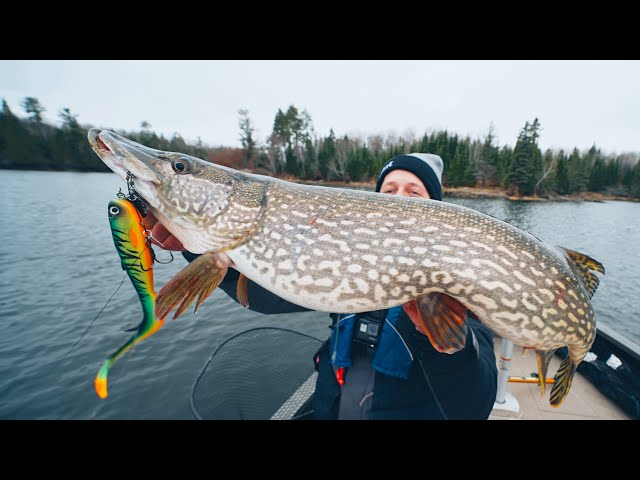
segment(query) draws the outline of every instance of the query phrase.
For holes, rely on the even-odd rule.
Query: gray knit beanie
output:
[[[443,162],[440,156],[434,154],[422,153],[411,153],[407,154],[396,155],[386,162],[380,171],[376,186],[376,192],[380,191],[383,181],[387,174],[394,170],[399,169],[409,171],[418,177],[422,182],[428,191],[431,199],[438,200],[442,200],[442,191],[441,182],[443,167]]]

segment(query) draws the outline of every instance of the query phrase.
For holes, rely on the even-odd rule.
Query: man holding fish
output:
[[[87,136],[92,147],[105,164],[124,179],[133,178],[135,191],[153,216],[179,241],[178,248],[192,253],[190,263],[161,288],[154,305],[155,318],[164,319],[175,307],[174,320],[194,302],[196,309],[219,285],[243,305],[262,312],[311,310],[335,312],[332,337],[315,358],[319,374],[315,407],[318,418],[486,418],[494,401],[496,374],[489,331],[536,353],[541,392],[544,396],[549,362],[559,348],[569,349],[555,375],[549,398],[550,406],[559,407],[568,395],[576,369],[591,348],[597,334],[595,314],[591,301],[605,268],[600,262],[582,253],[542,241],[530,233],[483,212],[441,201],[442,159],[430,154],[402,155],[389,160],[381,170],[376,189],[383,193],[298,184],[267,176],[245,173],[181,153],[155,150],[105,130],[91,129]],[[361,365],[353,359],[361,353],[372,360]],[[332,376],[336,383],[322,383]]]
[[[331,313],[332,333],[314,357],[315,367],[318,373],[313,401],[314,419],[487,419],[496,399],[497,373],[492,332],[471,315],[466,318],[468,327],[464,347],[455,353],[441,353],[433,347],[417,315],[415,301],[389,309],[352,314]],[[382,168],[377,181],[376,193],[442,200],[441,177],[444,164],[438,155],[414,153],[392,157]],[[237,301],[260,313],[269,314],[302,312],[308,309],[284,300],[230,268],[219,287]],[[150,214],[146,223],[165,249],[180,251],[190,262],[197,257],[184,249],[180,241]],[[462,305],[452,299],[442,303],[443,307],[466,311]]]

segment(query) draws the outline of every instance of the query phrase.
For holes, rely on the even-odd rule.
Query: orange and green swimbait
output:
[[[139,297],[143,310],[143,320],[138,326],[135,334],[124,344],[115,351],[102,365],[94,381],[95,389],[98,395],[103,399],[107,397],[107,379],[110,369],[114,362],[135,345],[158,331],[164,323],[165,319],[156,319],[154,312],[156,293],[154,289],[153,264],[155,258],[142,216],[134,204],[126,198],[118,198],[108,203],[108,214],[112,235],[116,249],[120,257],[122,267],[127,273]]]

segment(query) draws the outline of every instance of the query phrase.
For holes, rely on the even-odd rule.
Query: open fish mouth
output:
[[[92,148],[104,163],[114,172],[124,179],[126,179],[127,170],[122,159],[117,156],[114,151],[110,149],[108,145],[101,139],[100,135],[102,131],[96,128],[91,128],[88,133],[88,140]]]
[[[160,183],[161,179],[160,173],[153,163],[162,152],[142,145],[120,136],[112,132],[95,128],[91,128],[88,133],[88,140],[92,148],[107,166],[121,177],[126,180],[127,172],[131,172],[135,177],[149,182]]]

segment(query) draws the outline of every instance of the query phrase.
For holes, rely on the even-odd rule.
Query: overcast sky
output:
[[[25,115],[20,104],[24,96],[36,97],[46,109],[45,120],[58,125],[58,111],[67,106],[80,123],[112,129],[139,130],[141,121],[150,122],[152,130],[170,137],[175,131],[191,142],[199,137],[208,145],[239,146],[238,109],[248,109],[259,140],[264,141],[271,131],[278,107],[284,111],[292,104],[310,114],[317,134],[325,136],[332,127],[336,134],[404,134],[411,131],[416,135],[442,129],[475,138],[485,136],[492,121],[500,144],[514,146],[518,133],[525,123],[538,117],[542,126],[540,148],[588,149],[594,143],[606,153],[640,152],[640,61],[482,61],[328,61],[322,60],[288,61],[148,61],[29,60],[25,61],[0,61],[0,95],[19,116]]]

